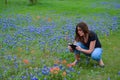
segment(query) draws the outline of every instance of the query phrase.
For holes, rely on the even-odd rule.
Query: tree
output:
[[[5,4],[7,5],[7,0],[5,0]]]
[[[30,0],[28,1],[32,4],[36,4],[37,2],[37,0]],[[8,4],[8,0],[5,0],[5,4],[7,5]]]
[[[31,4],[36,4],[37,2],[37,0],[29,0]]]

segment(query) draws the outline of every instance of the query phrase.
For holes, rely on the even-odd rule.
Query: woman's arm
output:
[[[92,53],[93,49],[94,50],[96,42],[96,40],[92,41],[90,43],[89,49],[87,50],[80,47],[81,46],[76,47],[76,49],[84,53],[88,54]]]

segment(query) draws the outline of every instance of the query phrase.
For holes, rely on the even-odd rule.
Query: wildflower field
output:
[[[36,0],[38,1],[35,5],[30,5],[29,0],[8,0],[6,5],[3,0],[0,0],[0,57],[0,80],[120,80],[120,43],[120,1],[118,0],[76,0],[78,1],[70,0]],[[103,53],[102,57],[105,64],[104,68],[99,67],[96,61],[91,59],[89,64],[87,64],[86,60],[84,55],[81,55],[81,62],[77,65],[71,67],[69,64],[74,61],[74,54],[69,52],[68,48],[67,50],[68,43],[72,43],[74,39],[75,31],[76,24],[81,21],[85,21],[88,25],[90,30],[95,31],[98,35],[102,44],[103,49]]]

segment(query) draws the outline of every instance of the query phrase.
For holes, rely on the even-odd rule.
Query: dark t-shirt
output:
[[[87,43],[84,44],[85,46],[89,48],[90,42],[96,40],[95,48],[101,48],[101,44],[96,33],[92,31],[90,31],[89,37]]]

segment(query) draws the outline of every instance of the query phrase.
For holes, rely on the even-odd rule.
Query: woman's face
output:
[[[84,34],[83,30],[79,27],[77,29],[78,32],[76,32],[80,35],[78,36],[84,36]]]

